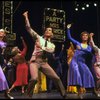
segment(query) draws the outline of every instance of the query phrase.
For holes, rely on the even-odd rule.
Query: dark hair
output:
[[[52,34],[51,39],[53,36],[53,28],[49,26],[46,26],[44,29],[44,30],[43,34],[44,32],[43,37],[45,34],[46,29],[47,31],[47,28],[51,28],[52,30]]]
[[[43,31],[44,29],[44,33],[45,32],[47,28],[53,28],[51,26],[47,26],[45,27],[44,27]]]

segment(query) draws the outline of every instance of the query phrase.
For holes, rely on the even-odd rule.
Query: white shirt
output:
[[[49,53],[53,53],[55,50],[55,45],[52,43],[48,41],[47,42],[47,46],[45,48],[45,41],[46,41],[43,37],[38,35],[37,41],[36,41],[34,50],[32,54],[31,61],[36,59],[36,57],[41,57],[43,54],[43,50],[44,50]],[[40,46],[39,48],[37,45],[38,43]],[[41,48],[40,49],[40,47],[41,47]]]

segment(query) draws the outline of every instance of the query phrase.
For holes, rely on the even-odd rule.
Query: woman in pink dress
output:
[[[14,47],[12,50],[13,59],[18,65],[17,64],[16,75],[16,80],[12,86],[9,90],[9,93],[14,87],[18,86],[22,86],[22,93],[24,93],[24,88],[26,84],[27,86],[28,82],[28,66],[26,62],[25,57],[27,49],[27,47],[25,43],[23,38],[21,38],[23,43],[24,48],[23,49],[21,52],[18,47]]]

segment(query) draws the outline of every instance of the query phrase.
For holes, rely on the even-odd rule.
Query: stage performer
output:
[[[46,76],[52,79],[55,83],[62,96],[65,98],[66,96],[65,88],[64,87],[61,81],[61,80],[52,68],[48,63],[48,59],[47,55],[54,52],[55,48],[55,45],[54,44],[50,42],[53,35],[52,28],[48,27],[45,30],[45,32],[43,36],[41,36],[31,28],[28,17],[28,11],[27,11],[23,13],[23,15],[25,19],[26,28],[27,30],[33,38],[34,42],[35,40],[35,45],[34,50],[32,56],[30,60],[30,69],[31,79],[28,86],[28,95],[32,97],[33,93],[33,91],[34,87],[37,82],[38,78],[38,70],[42,71]]]

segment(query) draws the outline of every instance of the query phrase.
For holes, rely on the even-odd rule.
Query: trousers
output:
[[[35,82],[38,78],[38,71],[40,68],[41,72],[42,72],[48,77],[54,81],[55,85],[59,91],[62,96],[64,96],[66,94],[65,89],[62,83],[60,78],[59,77],[49,64],[48,65],[47,61],[41,58],[37,58],[35,61],[30,63],[30,70],[31,80],[35,80]]]

